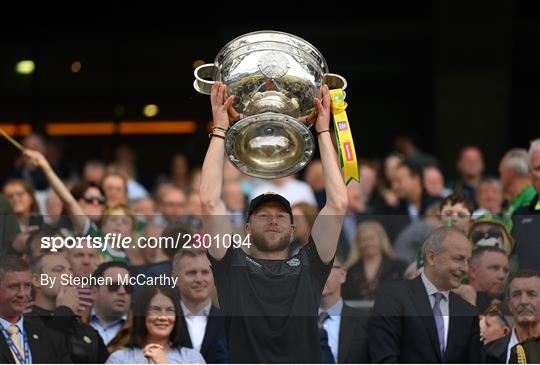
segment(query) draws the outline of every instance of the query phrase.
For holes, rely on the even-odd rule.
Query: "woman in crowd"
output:
[[[348,259],[345,265],[348,269],[347,279],[342,288],[343,298],[351,300],[369,300],[374,299],[381,284],[387,281],[402,280],[406,265],[404,262],[395,259],[396,255],[391,246],[387,235],[381,224],[375,221],[365,221],[358,226],[356,244],[351,247],[351,251]]]
[[[171,287],[158,287],[146,286],[140,293],[134,305],[134,322],[127,346],[111,354],[106,363],[115,364],[138,363],[164,364],[173,363],[179,364],[196,363],[205,363],[204,359],[200,353],[192,349],[183,346],[184,342],[182,322],[178,316],[180,312],[179,301]]]
[[[18,219],[20,231],[25,232],[26,228],[35,224],[30,220],[31,216],[39,214],[39,208],[32,187],[25,181],[21,179],[11,179],[4,184],[3,191],[4,194],[8,199]]]

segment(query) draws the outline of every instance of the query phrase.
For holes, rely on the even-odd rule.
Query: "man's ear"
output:
[[[433,266],[435,265],[434,260],[436,254],[434,250],[428,249],[425,256],[424,265],[428,265]]]
[[[39,288],[41,287],[41,283],[39,279],[38,274],[33,273],[32,276],[32,285],[37,288]]]
[[[511,331],[510,327],[506,326],[503,327],[503,332],[504,336],[505,336],[511,332]]]
[[[247,234],[251,234],[251,231],[250,222],[247,222],[245,225],[245,230]]]
[[[344,267],[340,267],[342,268],[339,268],[340,272],[340,283],[342,284],[346,281],[347,275],[347,271]]]

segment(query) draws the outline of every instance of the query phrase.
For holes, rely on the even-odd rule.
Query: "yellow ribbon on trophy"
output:
[[[347,104],[344,100],[345,96],[343,89],[330,89],[331,103],[331,108],[333,116],[339,156],[340,162],[340,167],[343,169],[345,182],[347,186],[352,179],[359,181],[359,172],[355,149],[352,135],[346,111]]]

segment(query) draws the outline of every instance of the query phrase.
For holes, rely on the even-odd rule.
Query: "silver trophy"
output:
[[[346,88],[347,84],[345,79],[339,75],[328,73],[328,67],[323,56],[313,45],[295,35],[274,31],[260,31],[239,36],[223,47],[217,55],[213,64],[205,64],[195,69],[194,88],[200,93],[209,95],[214,81],[219,81],[227,85],[228,95],[236,95],[234,107],[240,118],[231,122],[231,127],[226,134],[225,143],[226,154],[232,163],[241,171],[251,176],[263,178],[276,178],[290,175],[302,169],[312,158],[315,146],[313,137],[309,129],[316,121],[316,107],[313,99],[318,96],[321,85],[326,84],[331,88]]]

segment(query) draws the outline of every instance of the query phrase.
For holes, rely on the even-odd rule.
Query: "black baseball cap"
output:
[[[262,205],[270,202],[274,202],[278,204],[284,208],[289,214],[291,218],[291,222],[293,221],[293,217],[292,210],[291,206],[288,200],[282,196],[274,192],[268,192],[260,195],[251,200],[248,210],[247,215],[247,220],[249,221],[251,214],[258,208]]]

